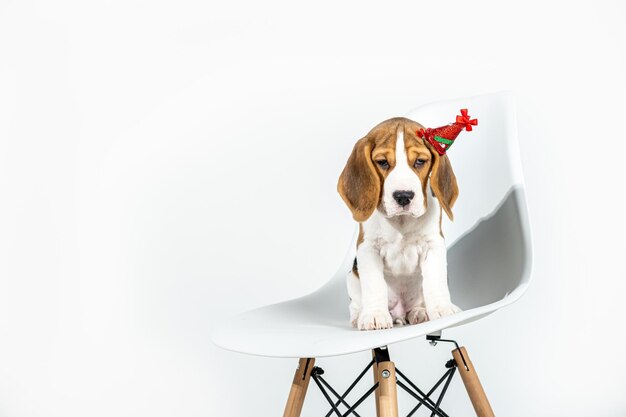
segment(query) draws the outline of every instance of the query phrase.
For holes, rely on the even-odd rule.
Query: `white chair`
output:
[[[493,416],[492,411],[464,348],[457,347],[439,386],[444,383],[443,393],[436,402],[401,374],[397,376],[386,350],[386,345],[426,335],[431,340],[441,340],[441,330],[477,320],[519,299],[529,286],[532,247],[518,146],[513,98],[508,92],[425,105],[409,112],[406,116],[428,127],[444,126],[462,108],[469,108],[471,116],[479,119],[479,126],[470,134],[462,134],[448,153],[459,184],[460,194],[454,209],[455,221],[443,224],[448,248],[448,277],[452,301],[464,310],[454,315],[416,325],[408,325],[375,331],[359,331],[350,326],[345,274],[351,269],[355,254],[356,235],[338,272],[321,288],[313,293],[297,299],[256,309],[232,318],[215,330],[212,336],[214,343],[227,350],[263,356],[300,358],[285,412],[285,417],[299,417],[309,381],[311,377],[321,389],[336,415],[341,416],[339,404],[349,408],[346,416],[355,410],[323,380],[321,369],[314,366],[315,358],[340,355],[373,349],[372,365],[377,382],[371,390],[376,394],[377,416],[397,416],[396,385],[406,390],[435,415],[447,417],[440,407],[441,399],[455,369],[459,370],[478,416]],[[332,402],[326,389],[338,398]]]

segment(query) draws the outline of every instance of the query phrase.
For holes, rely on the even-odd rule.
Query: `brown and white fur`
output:
[[[407,118],[393,118],[379,124],[356,143],[338,182],[338,192],[352,212],[354,219],[361,224],[354,267],[347,277],[348,292],[351,300],[349,309],[353,326],[366,330],[390,328],[395,324],[415,324],[449,315],[461,311],[451,301],[447,283],[446,249],[441,226],[443,211],[452,219],[452,207],[458,195],[458,185],[447,155],[441,156],[429,144],[415,134],[423,126]]]

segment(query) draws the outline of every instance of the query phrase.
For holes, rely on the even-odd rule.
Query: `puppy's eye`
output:
[[[377,160],[376,162],[381,168],[385,169],[389,169],[390,166],[387,160]]]
[[[426,162],[426,160],[422,159],[417,159],[414,164],[414,167],[417,168],[422,167]]]

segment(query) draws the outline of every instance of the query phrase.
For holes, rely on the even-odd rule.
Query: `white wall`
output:
[[[626,205],[622,196],[626,78],[625,7],[622,1],[478,1],[468,2],[260,2],[152,1],[68,2],[0,2],[0,417],[281,415],[294,361],[256,358],[217,350],[208,339],[211,327],[236,312],[310,292],[326,281],[343,255],[353,226],[334,185],[354,141],[379,121],[429,101],[510,89],[517,92],[520,136],[535,243],[535,282],[522,301],[484,320],[445,334],[466,343],[499,416],[625,416],[626,410],[623,351],[626,268],[623,255]],[[391,347],[400,367],[425,384],[434,380],[448,354],[448,347],[431,348],[421,339]],[[343,367],[362,365],[368,353],[321,361],[329,380],[341,385],[350,379]],[[457,379],[446,402],[449,413],[472,415],[469,403]],[[302,415],[315,416],[326,410],[320,393],[312,391]]]

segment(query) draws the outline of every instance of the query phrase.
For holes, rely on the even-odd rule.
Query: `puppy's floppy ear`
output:
[[[337,189],[342,198],[352,212],[353,218],[358,222],[363,222],[368,219],[379,204],[381,191],[381,181],[371,158],[371,154],[373,147],[372,140],[366,136],[358,141],[355,145],[351,154],[339,178]]]
[[[434,160],[430,177],[430,184],[433,191],[441,206],[451,220],[453,220],[452,208],[458,196],[459,192],[455,175],[452,169],[451,164],[447,155],[439,155],[435,150],[433,153]]]

